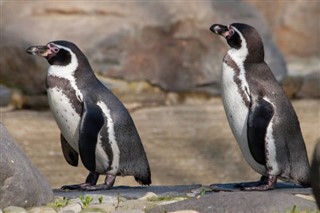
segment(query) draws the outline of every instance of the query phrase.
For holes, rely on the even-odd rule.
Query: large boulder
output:
[[[319,58],[320,53],[319,42],[319,33],[320,27],[319,23],[320,17],[320,6],[319,1],[259,1],[245,0],[249,3],[255,6],[263,14],[272,30],[275,42],[286,57],[304,57],[308,58],[313,57]]]
[[[0,169],[1,173],[0,178],[0,210],[8,206],[16,206],[27,207],[41,205],[53,201],[53,193],[50,186],[45,178],[33,165],[16,144],[4,125],[0,122],[0,161]]]
[[[211,94],[220,94],[219,85],[222,59],[228,48],[224,39],[214,35],[208,30],[212,23],[229,24],[235,22],[244,22],[255,26],[261,34],[265,45],[266,59],[278,80],[286,74],[286,67],[283,57],[273,42],[272,37],[266,22],[255,8],[247,3],[239,1],[218,2],[214,1],[190,2],[160,1],[156,2],[81,2],[76,3],[68,1],[61,2],[17,1],[7,1],[2,3],[2,16],[1,37],[3,45],[1,51],[7,53],[2,56],[0,76],[5,84],[19,87],[29,94],[44,94],[44,78],[47,62],[43,59],[25,54],[24,50],[28,45],[43,44],[49,41],[60,39],[73,41],[85,52],[95,71],[105,76],[133,81],[138,80],[143,80],[157,86],[166,91],[187,92],[203,92]]]

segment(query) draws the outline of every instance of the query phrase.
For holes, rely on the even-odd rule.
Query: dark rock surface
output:
[[[197,184],[198,185],[194,185],[162,186],[151,186],[139,187],[119,186],[113,187],[113,188],[109,190],[91,191],[69,191],[58,189],[53,189],[55,196],[60,196],[70,198],[76,198],[82,195],[96,194],[112,196],[116,196],[120,195],[128,199],[137,199],[142,197],[149,192],[154,192],[157,196],[184,197],[193,190],[197,189],[201,187],[201,185]]]
[[[315,211],[317,208],[314,202],[306,200],[302,198],[297,197],[291,194],[280,193],[273,191],[271,192],[223,192],[206,194],[198,199],[196,198],[175,203],[166,205],[159,206],[148,211],[148,213],[171,212],[181,210],[194,210],[203,213],[219,213],[223,212],[234,213],[251,213],[289,212],[294,208],[294,206],[301,210],[306,210]]]
[[[109,2],[101,1],[97,3],[87,2],[58,2],[20,1],[7,1],[2,3],[3,18],[1,38],[4,44],[1,48],[1,52],[6,52],[1,59],[1,67],[0,78],[6,85],[19,87],[27,94],[44,94],[44,79],[45,71],[48,66],[44,59],[33,57],[25,53],[25,49],[30,45],[44,44],[49,41],[60,39],[70,40],[76,43],[84,51],[95,71],[103,75],[128,80],[144,80],[167,91],[191,92],[203,92],[211,94],[220,94],[219,84],[222,59],[228,48],[224,39],[214,35],[208,29],[214,23],[229,24],[233,22],[244,22],[256,26],[262,37],[265,44],[266,59],[278,79],[282,78],[286,73],[286,67],[283,57],[273,42],[271,34],[264,19],[254,7],[247,3],[239,1],[211,1],[191,2],[166,1],[138,2]]]
[[[0,123],[0,154],[1,158],[0,163],[0,169],[1,173],[0,178],[0,209],[4,208],[8,206],[16,206],[27,207],[45,204],[45,203],[53,201],[53,193],[50,186],[45,178],[32,164],[27,158],[17,145],[15,144],[14,140],[1,122]]]
[[[311,176],[312,186],[313,192],[317,202],[319,208],[320,210],[320,139],[319,139],[314,151],[312,164],[311,169]]]

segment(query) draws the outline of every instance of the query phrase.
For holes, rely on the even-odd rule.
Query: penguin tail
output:
[[[149,167],[146,172],[142,173],[140,173],[134,176],[135,180],[141,185],[150,185],[152,183],[151,179],[151,175]]]
[[[310,187],[311,187],[311,176],[310,169],[309,165],[306,165],[304,169],[299,171],[301,173],[296,173],[295,176],[293,176],[291,180],[293,182],[305,188]]]
[[[308,188],[306,187],[311,187],[311,182],[310,178],[306,178],[308,179],[304,179],[299,181],[299,185],[301,185],[303,187]]]
[[[149,177],[145,178],[141,178],[135,177],[135,180],[141,185],[150,185],[151,183],[151,178]]]

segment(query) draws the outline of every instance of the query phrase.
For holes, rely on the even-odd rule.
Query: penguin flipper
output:
[[[85,167],[90,171],[95,171],[95,156],[96,144],[98,140],[98,136],[99,132],[104,124],[104,119],[102,111],[96,104],[86,101],[88,102],[84,102],[82,117],[80,124],[79,133],[79,151],[81,159]]]
[[[259,163],[266,166],[266,160],[265,139],[267,128],[274,114],[274,110],[273,105],[266,100],[261,97],[260,96],[257,100],[253,101],[250,107],[248,118],[248,142],[250,151],[254,159]]]
[[[78,153],[71,147],[62,134],[60,134],[61,147],[62,147],[63,154],[67,162],[71,165],[77,167],[78,165]]]

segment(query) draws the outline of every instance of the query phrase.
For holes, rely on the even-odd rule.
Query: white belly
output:
[[[51,88],[47,90],[48,96],[48,100],[51,110],[56,121],[62,134],[73,149],[79,153],[78,143],[79,135],[79,131],[80,117],[72,106],[69,100],[62,92],[62,91],[56,88]]]
[[[265,174],[266,170],[264,166],[256,162],[252,156],[249,148],[247,134],[247,123],[248,115],[249,111],[242,98],[238,91],[238,87],[234,80],[234,72],[231,67],[223,63],[221,87],[223,104],[230,127],[237,142],[244,157],[250,166],[256,171],[261,174]]]

